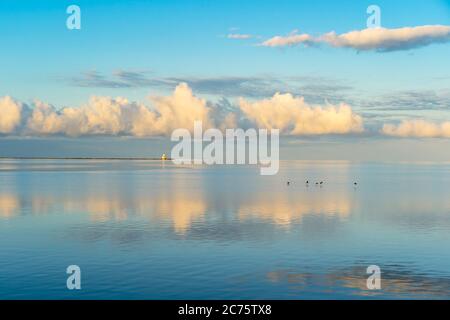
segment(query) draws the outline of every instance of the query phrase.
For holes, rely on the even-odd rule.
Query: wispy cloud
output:
[[[337,34],[333,31],[317,37],[305,33],[299,34],[297,30],[286,36],[275,36],[261,43],[262,46],[273,47],[280,47],[301,45],[302,44],[306,46],[324,44],[334,47],[341,48],[349,48],[361,51],[368,51],[385,52],[405,50],[422,47],[437,43],[443,43],[450,42],[450,26],[440,25],[423,25],[425,26],[407,27],[393,29],[383,28],[373,28],[361,30],[357,30],[341,34]]]
[[[331,79],[315,76],[282,77],[267,75],[245,76],[227,76],[207,77],[189,76],[167,77],[159,77],[146,72],[119,70],[106,77],[98,72],[85,72],[80,76],[69,78],[69,84],[76,86],[99,88],[162,88],[172,90],[180,83],[187,83],[196,93],[232,97],[262,98],[272,96],[277,92],[287,92],[304,97],[306,101],[313,103],[323,103],[325,100],[334,103],[343,102],[346,97],[345,92],[353,88],[340,79]]]
[[[158,82],[148,77],[149,72],[145,71],[135,71],[119,70],[110,75],[106,76],[100,72],[96,71],[90,71],[84,72],[79,76],[73,77],[68,80],[71,85],[82,87],[112,88],[132,88],[148,86],[158,84]]]
[[[227,38],[230,39],[241,39],[241,40],[253,38],[253,36],[249,34],[232,33],[231,33],[227,35]]]
[[[294,30],[289,34],[285,36],[275,36],[261,43],[262,46],[271,47],[276,47],[295,46],[301,44],[308,45],[312,45],[318,41],[312,36],[308,34],[298,34],[298,30]]]
[[[241,29],[238,27],[231,27],[230,29],[229,27],[229,32],[226,36],[226,38],[231,39],[244,40],[253,38],[257,37],[253,35],[248,33],[243,33],[239,31]]]
[[[450,106],[450,90],[406,90],[404,91],[396,91],[371,100],[362,102],[362,104],[371,110],[394,111],[423,111],[428,110],[433,111],[444,110],[448,110]]]

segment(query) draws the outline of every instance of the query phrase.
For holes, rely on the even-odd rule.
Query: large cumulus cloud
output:
[[[250,102],[244,99],[240,99],[240,108],[246,117],[260,127],[271,129],[278,128],[283,133],[291,135],[337,134],[342,134],[363,131],[363,121],[361,117],[353,112],[350,106],[345,104],[321,106],[312,106],[306,103],[303,97],[295,97],[290,94],[282,94],[278,93],[269,99],[265,99],[254,102]]]
[[[54,107],[39,101],[34,103],[26,120],[23,134],[32,135],[64,135],[71,136],[94,135],[121,135],[144,136],[158,136],[169,135],[174,129],[182,127],[192,128],[194,120],[201,120],[206,127],[212,126],[212,121],[209,115],[210,110],[205,100],[195,97],[189,87],[185,84],[179,84],[171,96],[163,97],[151,97],[154,108],[150,108],[143,104],[129,101],[125,98],[97,97],[92,97],[87,104],[80,107],[68,107],[58,110]]]
[[[394,124],[385,124],[381,130],[383,134],[391,136],[402,137],[427,138],[450,138],[450,121],[447,121],[439,123],[423,120],[405,120],[400,123],[396,125]]]
[[[343,134],[363,131],[363,122],[361,117],[353,112],[350,106],[345,104],[335,105],[311,105],[305,102],[303,97],[277,93],[269,99],[253,100],[239,99],[238,105],[224,105],[224,101],[214,104],[196,96],[186,83],[180,83],[171,95],[151,97],[151,106],[136,102],[131,102],[125,98],[93,97],[86,104],[79,107],[66,107],[59,109],[38,100],[31,105],[22,104],[9,97],[0,98],[0,133],[4,135],[39,136],[61,135],[74,137],[88,135],[123,135],[143,137],[148,136],[169,136],[175,128],[186,128],[192,130],[194,121],[201,120],[204,128],[216,127],[221,129],[234,127],[279,128],[283,134],[294,135]]]
[[[14,100],[8,96],[0,97],[0,133],[7,134],[13,132],[17,128],[21,121],[22,105]]]

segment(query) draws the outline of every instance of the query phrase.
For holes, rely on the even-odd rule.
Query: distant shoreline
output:
[[[164,159],[164,160],[159,157],[6,157],[0,156],[0,160],[149,160],[156,161],[154,160],[162,161],[173,160],[170,158]]]

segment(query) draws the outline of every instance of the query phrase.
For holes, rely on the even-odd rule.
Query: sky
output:
[[[170,1],[18,1],[2,0],[0,4],[0,32],[2,39],[0,54],[0,156],[134,156],[157,155],[171,147],[168,138],[173,129],[190,126],[197,117],[207,125],[218,127],[237,127],[280,128],[282,135],[281,158],[381,160],[432,160],[447,161],[450,157],[450,1],[439,0],[421,1],[263,1]],[[81,8],[81,30],[68,30],[66,8],[73,3]],[[371,4],[380,7],[381,23],[379,28],[367,29],[367,9]]]

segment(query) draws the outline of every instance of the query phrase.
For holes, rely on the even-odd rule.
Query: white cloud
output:
[[[137,106],[129,103],[125,98],[92,97],[87,105],[78,108],[72,107],[68,107],[58,110],[51,106],[40,102],[36,102],[31,114],[26,123],[26,128],[30,133],[41,135],[61,134],[71,136],[76,136],[92,134],[109,134],[114,135],[128,131],[129,127],[129,121],[133,115],[133,111]]]
[[[383,134],[391,136],[404,137],[429,138],[437,137],[450,138],[450,121],[443,122],[439,123],[435,123],[423,120],[403,120],[400,124],[396,125],[390,124],[385,124],[381,131]]]
[[[263,42],[261,45],[270,47],[291,46],[302,44],[308,45],[311,44],[326,44],[333,47],[350,48],[361,51],[391,51],[406,50],[414,48],[423,47],[435,43],[439,43],[450,42],[450,26],[438,25],[423,25],[425,26],[407,27],[393,29],[381,28],[373,28],[353,31],[339,35],[334,32],[331,32],[318,37],[315,37],[308,34],[298,34],[295,32],[287,36],[277,36]]]
[[[252,35],[248,34],[231,33],[227,35],[227,38],[232,39],[249,39],[253,37]]]
[[[189,129],[193,128],[193,122],[200,119],[203,123],[203,127],[208,128],[214,126],[214,121],[209,114],[211,110],[207,105],[206,100],[197,97],[193,95],[192,91],[187,84],[183,83],[177,86],[172,96],[166,97],[152,97],[151,99],[156,108],[156,112],[142,106],[141,105],[139,117],[133,122],[133,126],[131,132],[135,135],[139,136],[154,135],[170,135],[175,128],[185,128]]]
[[[269,39],[265,41],[261,44],[262,46],[273,47],[293,46],[301,44],[311,44],[315,42],[314,38],[311,35],[307,34],[298,34],[298,30],[293,30],[289,35],[285,36],[276,36]]]
[[[425,26],[409,27],[395,29],[377,28],[367,29],[359,31],[354,31],[339,35],[337,35],[333,32],[325,35],[319,40],[336,47],[345,47],[360,50],[392,51],[399,50],[405,50],[413,48],[426,46],[430,44],[450,41],[450,26],[434,25],[429,25]]]
[[[201,120],[206,128],[212,126],[212,121],[209,116],[209,109],[205,100],[195,97],[189,87],[185,84],[179,84],[172,95],[167,97],[151,97],[152,102],[155,106],[155,111],[142,104],[131,102],[124,98],[96,97],[91,98],[87,105],[78,108],[68,107],[58,110],[51,106],[40,102],[36,103],[26,123],[27,133],[42,135],[62,134],[70,136],[93,135],[123,135],[146,136],[169,135],[177,127],[192,128],[194,120]]]
[[[130,102],[126,98],[92,97],[87,104],[77,107],[67,107],[58,109],[51,105],[38,101],[34,102],[32,106],[23,106],[8,97],[0,98],[0,133],[12,135],[33,136],[63,135],[74,137],[88,135],[169,136],[175,128],[186,128],[192,131],[194,121],[202,120],[204,128],[216,127],[223,129],[251,123],[260,128],[279,128],[283,134],[298,135],[329,134],[341,134],[363,131],[362,117],[356,115],[347,104],[318,106],[306,104],[303,97],[295,97],[290,94],[276,94],[271,98],[250,102],[244,99],[239,99],[239,107],[222,110],[219,105],[215,105],[195,96],[187,84],[181,82],[171,95],[151,97],[152,108],[138,102]]]
[[[279,128],[281,133],[293,135],[343,134],[363,131],[363,121],[361,117],[353,112],[351,108],[346,104],[321,106],[312,106],[306,103],[303,97],[295,97],[290,94],[282,94],[278,93],[269,99],[265,99],[254,102],[250,102],[244,99],[240,99],[239,105],[241,110],[248,119],[255,123],[258,127],[270,129],[275,128]]]
[[[0,97],[0,133],[7,134],[13,132],[20,123],[21,119],[22,105],[14,100],[8,96]]]

